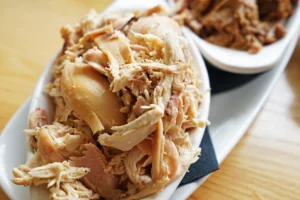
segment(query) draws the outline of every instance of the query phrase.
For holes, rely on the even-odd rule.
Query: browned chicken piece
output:
[[[214,0],[190,0],[189,7],[190,8],[192,8],[194,13],[196,14],[205,15],[205,13],[209,12],[209,9],[211,9],[214,2],[212,1]]]
[[[88,168],[90,171],[86,176],[82,178],[82,180],[86,186],[102,196],[107,199],[118,199],[121,191],[116,189],[118,185],[118,177],[111,174],[105,172],[105,168],[108,164],[106,159],[99,148],[92,144],[87,144],[83,146],[86,148],[83,152],[84,156],[82,157],[75,157],[71,158],[71,164],[72,166]]]
[[[254,1],[239,0],[229,1],[224,0],[215,5],[210,13],[203,17],[202,22],[203,26],[209,31],[200,34],[210,42],[215,43],[219,45],[237,49],[247,50],[251,51],[252,48],[256,48],[255,43],[254,45],[255,40],[249,40],[248,37],[256,37],[256,34],[261,34],[255,25],[258,23],[258,16],[257,7]],[[261,44],[259,48],[263,46]]]
[[[279,0],[257,0],[258,7],[259,9],[260,19],[262,19],[264,21],[274,21],[284,19],[288,17],[293,11],[293,6],[291,0],[283,0],[277,1]]]
[[[183,7],[180,12],[186,14],[180,14],[185,17],[186,24],[196,33],[207,41],[218,45],[240,50],[247,50],[249,53],[254,54],[258,52],[265,45],[275,42],[283,37],[286,32],[284,27],[280,21],[285,21],[293,12],[293,6],[290,0],[279,1],[275,0],[220,0],[216,1],[210,0],[186,0],[180,5],[188,5]],[[178,0],[180,3],[182,0]]]

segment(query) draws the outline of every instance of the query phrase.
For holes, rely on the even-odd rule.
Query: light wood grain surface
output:
[[[221,165],[221,169],[213,174],[207,181],[190,196],[189,200],[220,200],[227,199],[246,200],[250,199],[265,200],[273,199],[283,200],[300,199],[300,65],[300,41],[287,68],[280,78],[260,113],[245,135]],[[0,0],[0,103],[1,107],[0,118],[0,130],[2,130],[9,119],[22,103],[32,92],[36,81],[43,68],[62,45],[58,29],[64,24],[69,23],[73,24],[91,8],[101,12],[112,0],[52,0],[48,1],[40,0]],[[8,199],[0,187],[0,200]]]

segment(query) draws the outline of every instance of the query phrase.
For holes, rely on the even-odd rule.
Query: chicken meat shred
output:
[[[117,131],[110,135],[106,134],[101,134],[98,139],[98,140],[101,145],[113,147],[123,151],[128,151],[146,138],[150,134],[156,129],[155,125],[158,120],[163,116],[163,112],[158,106],[154,105],[150,105],[149,108],[153,108],[142,115],[138,118],[122,126],[112,127],[112,130]]]
[[[46,87],[47,93],[53,100],[55,106],[53,122],[49,122],[46,111],[40,108],[30,115],[30,127],[24,131],[30,138],[34,153],[27,163],[18,167],[13,170],[14,176],[13,182],[19,185],[47,185],[50,192],[50,198],[55,200],[92,199],[104,198],[108,200],[127,199],[139,199],[157,193],[178,177],[187,171],[189,165],[197,160],[201,150],[192,146],[189,136],[192,129],[201,128],[206,124],[206,119],[199,119],[201,105],[203,97],[200,81],[194,68],[187,40],[183,36],[180,26],[176,21],[166,15],[171,14],[159,6],[147,10],[130,13],[114,13],[102,15],[92,11],[74,26],[66,25],[60,30],[65,42],[63,48],[53,67],[53,80]]]
[[[151,183],[152,180],[150,176],[148,175],[144,175],[140,174],[143,167],[141,164],[138,164],[143,158],[147,156],[148,155],[141,151],[136,147],[134,149],[130,150],[124,161],[126,170],[126,172],[129,178],[134,184],[137,188],[141,189],[146,187],[146,184]]]
[[[95,193],[91,190],[87,188],[79,181],[73,181],[75,182],[67,183],[61,183],[59,188],[54,187],[50,187],[50,198],[52,198],[54,200],[89,200],[98,199],[100,198],[99,194]]]
[[[220,0],[216,1],[212,0],[177,0],[177,14],[183,17],[186,25],[187,25],[198,35],[209,42],[222,46],[240,50],[245,50],[252,54],[258,53],[263,46],[276,42],[286,35],[286,30],[283,23],[293,14],[295,1],[289,0]]]
[[[59,189],[61,183],[70,183],[86,175],[90,171],[89,168],[79,167],[72,167],[68,161],[64,161],[60,162],[49,163],[49,164],[34,168],[30,168],[26,165],[22,165],[17,168],[13,168],[13,173],[15,177],[13,180],[14,183],[20,185],[36,185],[47,184],[47,188],[54,186]]]
[[[39,128],[34,129],[34,136],[37,141],[37,152],[41,159],[42,163],[47,164],[53,162],[61,162],[68,159],[70,156],[81,155],[81,145],[93,141],[92,137],[91,132],[83,132],[78,129],[74,128],[55,122],[53,125],[46,125]]]
[[[71,165],[78,167],[84,167],[90,169],[90,172],[86,176],[82,178],[82,182],[90,188],[95,192],[108,199],[119,199],[120,190],[116,189],[118,185],[118,177],[112,174],[105,171],[106,166],[107,167],[108,163],[105,157],[100,149],[96,145],[92,144],[84,144],[83,157],[71,157]]]
[[[41,109],[42,108],[38,108],[30,114],[29,119],[29,126],[32,130],[33,129],[37,127],[40,127],[44,125],[47,125],[48,123],[48,118],[45,110]]]

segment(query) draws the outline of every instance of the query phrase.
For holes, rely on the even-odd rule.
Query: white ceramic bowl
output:
[[[53,109],[54,111],[53,103],[51,99],[48,95],[43,92],[44,86],[50,82],[52,78],[51,70],[55,60],[58,56],[57,54],[51,62],[47,65],[39,79],[37,83],[33,94],[32,99],[29,110],[29,113],[33,112],[36,108],[41,108],[45,110],[49,116],[50,122],[53,118]],[[209,80],[204,61],[200,54],[191,37],[187,32],[187,30],[183,30],[184,34],[188,41],[190,45],[190,49],[194,62],[193,64],[197,71],[202,82],[201,89],[204,93],[204,97],[203,102],[201,106],[201,113],[199,117],[203,119],[207,119],[209,111],[210,103],[210,91]],[[144,1],[141,4],[141,1],[129,0],[120,0],[113,3],[104,13],[120,10],[130,10],[150,8],[157,3],[159,3],[162,1],[150,1],[152,2]],[[177,188],[183,176],[170,183],[161,193],[150,197],[144,199],[168,199]],[[190,135],[193,147],[199,147],[201,141],[204,133],[204,128],[199,128],[192,132]],[[40,188],[33,186],[31,189],[31,198],[36,200],[37,199],[47,199],[49,194]],[[28,160],[33,154],[33,151],[30,144],[28,137],[27,139],[27,143],[28,149],[27,155]],[[164,3],[161,4],[165,5]]]
[[[189,29],[189,31],[202,54],[208,61],[217,67],[223,70],[235,73],[246,74],[252,74],[262,72],[268,70],[273,67],[277,64],[293,38],[300,30],[300,3],[297,4],[294,14],[287,20],[286,24],[287,34],[285,37],[274,43],[263,47],[257,54],[250,54],[246,51],[236,50],[219,46],[208,42],[204,40],[197,35]],[[169,0],[170,6],[174,5],[174,0]]]

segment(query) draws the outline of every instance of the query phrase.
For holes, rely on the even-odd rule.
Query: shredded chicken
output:
[[[47,184],[47,187],[51,187],[55,185],[58,189],[60,187],[60,183],[65,183],[63,182],[69,183],[74,181],[84,176],[89,172],[89,168],[77,167],[73,167],[66,161],[62,162],[56,162],[45,165],[38,167],[32,169],[25,165],[22,165],[17,168],[14,168],[13,173],[15,177],[13,180],[14,183],[20,185],[36,185]]]
[[[242,50],[246,50],[252,54],[259,52],[263,45],[273,43],[285,36],[286,32],[285,28],[283,25],[286,20],[293,12],[293,2],[290,0],[217,0],[177,0],[177,13],[185,19],[185,23],[197,34],[209,42],[222,46]]]
[[[153,106],[155,107],[151,110],[145,113],[138,118],[133,121],[132,121],[125,125],[118,127],[112,127],[112,129],[116,132],[111,135],[109,135],[105,133],[100,135],[98,139],[98,140],[101,145],[113,147],[119,149],[123,151],[127,151],[131,149],[143,140],[156,129],[155,125],[158,120],[162,117],[163,113],[161,109],[157,106]]]
[[[49,125],[43,126],[39,128],[34,129],[34,136],[37,141],[37,152],[41,158],[42,162],[46,164],[53,162],[61,162],[65,160],[71,156],[81,155],[81,148],[80,150],[81,145],[93,141],[92,137],[91,132],[84,132],[74,128],[55,122],[53,125]]]
[[[29,119],[29,127],[32,129],[36,127],[40,127],[44,125],[48,124],[48,118],[46,113],[45,110],[41,109],[42,108],[37,108],[35,111],[30,114]]]
[[[52,198],[54,200],[83,200],[98,199],[100,198],[99,194],[95,193],[91,190],[87,189],[80,181],[73,181],[75,182],[67,183],[61,183],[60,187],[58,188],[54,187],[50,187],[50,198]]]
[[[165,15],[170,14],[161,7],[157,6],[149,10],[124,14],[114,13],[102,16],[93,11],[74,26],[66,25],[60,31],[65,41],[63,49],[53,68],[53,80],[46,88],[55,105],[54,122],[48,122],[46,112],[40,108],[30,115],[30,127],[24,131],[30,137],[35,153],[27,163],[14,169],[14,183],[25,186],[47,184],[50,192],[50,198],[55,200],[88,199],[139,199],[159,192],[176,178],[186,172],[190,164],[197,160],[200,152],[200,148],[193,148],[189,136],[191,129],[205,126],[205,119],[198,119],[203,94],[200,90],[200,81],[192,64],[192,60],[187,41],[184,37],[178,23]]]
[[[134,183],[137,188],[142,188],[146,187],[146,184],[151,183],[152,180],[150,176],[148,175],[141,175],[140,173],[142,169],[142,166],[137,164],[147,155],[141,151],[137,148],[133,148],[135,149],[130,150],[124,162],[125,162],[125,164],[126,172],[130,180]]]
[[[116,189],[118,182],[118,177],[112,174],[106,172],[105,169],[108,164],[106,159],[99,148],[92,144],[86,144],[83,151],[84,157],[71,157],[71,165],[78,167],[86,167],[90,169],[90,172],[86,176],[82,178],[83,183],[93,190],[95,192],[108,199],[118,199],[119,197],[120,191]]]

